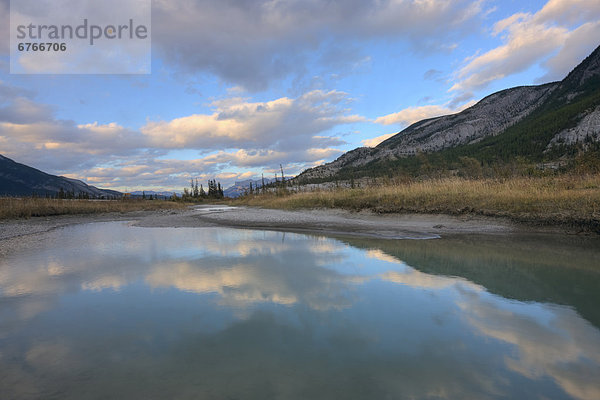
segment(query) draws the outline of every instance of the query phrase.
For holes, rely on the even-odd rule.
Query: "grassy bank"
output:
[[[435,180],[419,181],[397,185],[381,185],[352,189],[348,188],[284,194],[268,194],[249,196],[236,200],[233,204],[240,204],[285,209],[314,208],[338,208],[358,211],[366,209],[381,213],[438,213],[454,215],[467,214],[506,217],[516,221],[545,225],[566,225],[587,230],[600,231],[600,174],[583,176],[573,176],[567,175],[536,178],[519,177],[507,179],[472,179],[450,178]]]
[[[0,198],[0,219],[25,218],[45,216],[79,214],[92,214],[112,212],[124,212],[146,210],[157,210],[186,208],[185,204],[166,201],[152,200],[109,201],[95,200],[67,200],[36,198],[24,198],[20,199],[10,198]]]

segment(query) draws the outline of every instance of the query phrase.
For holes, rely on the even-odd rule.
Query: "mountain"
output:
[[[99,189],[95,187],[78,180],[48,174],[0,155],[0,196],[30,196],[34,194],[40,196],[52,195],[53,196],[57,195],[61,189],[66,193],[72,192],[77,196],[80,194],[85,194],[93,198],[106,198],[121,197],[121,193],[116,191]]]
[[[262,187],[262,179],[255,179],[257,180],[247,179],[249,180],[237,181],[230,187],[224,190],[224,196],[234,198],[238,197],[242,195],[249,190],[250,183],[252,183],[253,188],[258,188]],[[275,178],[264,178],[265,186],[275,181]],[[286,177],[287,180],[291,178]]]
[[[158,192],[150,190],[147,191],[135,191],[131,192],[131,196],[134,198],[142,198],[144,195],[147,199],[149,196],[153,196],[153,198],[162,199],[167,199],[172,197],[174,193],[180,196],[182,194],[178,192],[174,192],[164,191]]]
[[[488,163],[511,160],[519,156],[534,162],[555,160],[572,153],[575,147],[586,149],[600,142],[600,46],[562,81],[535,86],[516,87],[492,94],[460,113],[423,120],[415,123],[373,148],[362,147],[345,153],[333,162],[304,171],[298,178],[303,182],[388,173],[390,168],[407,166],[420,154],[436,156],[447,164],[466,156]]]

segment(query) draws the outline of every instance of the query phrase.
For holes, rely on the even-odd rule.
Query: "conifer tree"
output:
[[[213,181],[209,179],[208,182],[208,197],[213,199],[215,190],[214,191]]]

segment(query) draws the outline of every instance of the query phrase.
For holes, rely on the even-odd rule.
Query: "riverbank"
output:
[[[181,209],[149,210],[143,210],[124,212],[113,212],[89,214],[65,215],[54,215],[50,216],[12,219],[6,219],[0,220],[0,257],[10,252],[17,250],[24,250],[38,246],[39,242],[46,239],[48,233],[54,230],[73,225],[117,221],[129,221],[133,222],[145,220],[161,220],[165,218],[175,221],[179,218],[194,213],[187,207]]]
[[[378,214],[371,211],[352,212],[347,210],[333,209],[303,210],[281,210],[252,207],[233,207],[218,205],[202,205],[176,209],[81,215],[67,215],[4,220],[0,221],[0,256],[14,250],[37,246],[40,240],[44,240],[45,233],[71,225],[90,223],[116,221],[127,221],[133,225],[143,227],[191,228],[223,226],[227,227],[311,233],[336,236],[394,239],[423,239],[445,237],[456,235],[484,235],[488,236],[530,233],[578,233],[559,227],[535,227],[515,223],[505,218],[495,218],[471,215],[454,216],[427,214]]]
[[[342,188],[291,193],[284,192],[245,196],[229,203],[233,205],[241,205],[288,210],[315,209],[336,209],[354,211],[370,211],[376,214],[417,214],[499,218],[534,227],[546,227],[578,232],[591,232],[600,233],[600,174],[586,176],[566,175],[542,177],[517,177],[505,179],[470,179],[450,178],[411,182],[398,184],[382,183],[366,187]]]
[[[122,213],[138,211],[149,211],[179,209],[185,209],[186,205],[170,201],[154,200],[91,200],[69,199],[25,198],[12,198],[0,198],[0,220],[65,215],[102,214],[115,212]]]
[[[190,207],[202,208],[207,206],[192,206],[188,203],[164,201],[110,201],[31,199],[0,199],[0,221],[30,217],[29,221],[17,221],[16,226],[40,226],[38,218],[66,216],[73,220],[103,220],[107,213],[117,213],[119,218],[138,220],[140,213],[146,213],[142,224],[168,226],[195,226],[204,223],[241,227],[311,231],[336,231],[384,235],[386,230],[392,229],[391,237],[402,230],[431,234],[448,233],[444,228],[451,227],[451,232],[465,230],[470,233],[487,232],[505,232],[509,227],[527,231],[549,231],[575,233],[600,233],[600,174],[583,176],[566,175],[532,178],[519,177],[504,179],[466,179],[452,178],[401,183],[379,182],[372,186],[309,191],[293,193],[284,190],[230,200],[229,205],[246,207],[243,212],[228,212],[226,217],[220,212],[201,212],[202,216],[189,216]]]
[[[423,239],[438,238],[442,235],[453,234],[504,234],[520,231],[521,227],[506,220],[474,216],[456,216],[425,214],[379,214],[366,210],[359,212],[338,209],[282,210],[251,207],[231,207],[219,206],[212,208],[200,205],[197,209],[198,214],[193,215],[191,220],[195,219],[206,224],[242,228],[275,230],[336,235],[371,237],[390,239]],[[158,220],[142,220],[137,225],[144,226],[155,226]]]

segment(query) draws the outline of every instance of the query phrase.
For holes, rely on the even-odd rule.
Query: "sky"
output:
[[[531,85],[560,80],[600,44],[600,0],[499,1],[427,0],[152,0],[151,73],[140,75],[88,75],[10,74],[9,0],[0,0],[0,154],[52,174],[79,179],[98,187],[124,191],[145,190],[181,190],[193,178],[203,182],[215,178],[226,187],[241,179],[272,177],[282,166],[286,175],[294,175],[310,167],[334,160],[346,151],[362,146],[373,146],[421,119],[458,112],[496,91],[520,85]]]

